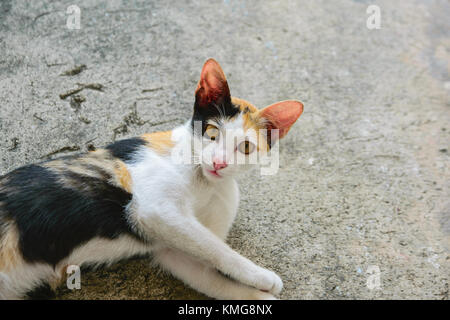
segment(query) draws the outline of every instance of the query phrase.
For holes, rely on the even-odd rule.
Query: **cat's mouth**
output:
[[[223,177],[215,170],[207,170],[208,172],[209,173],[214,176],[219,178]]]

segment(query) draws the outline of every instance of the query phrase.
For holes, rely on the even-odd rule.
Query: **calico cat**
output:
[[[256,152],[266,154],[279,138],[284,137],[303,111],[303,105],[296,101],[279,102],[260,110],[244,100],[231,97],[225,75],[217,62],[211,58],[204,64],[195,94],[195,101],[192,119],[171,131],[145,134],[141,136],[116,142],[102,149],[22,167],[0,177],[0,299],[22,299],[27,292],[46,282],[54,287],[62,280],[68,265],[107,265],[124,258],[150,253],[157,264],[198,291],[216,299],[274,299],[283,287],[281,279],[273,272],[258,266],[229,247],[225,241],[238,209],[239,191],[234,176],[253,165],[232,163],[232,156],[238,154],[246,158]],[[198,161],[178,162],[173,155],[175,149],[192,151],[190,160],[196,157]],[[228,132],[233,132],[236,143],[229,148],[222,143]],[[257,139],[246,134],[251,131],[266,132]],[[198,150],[190,145],[199,141],[203,151],[199,159]],[[278,132],[278,138],[271,133]]]

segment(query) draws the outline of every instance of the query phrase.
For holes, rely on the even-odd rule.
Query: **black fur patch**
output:
[[[229,101],[225,100],[219,105],[215,104],[211,104],[207,106],[203,107],[195,103],[193,116],[191,122],[192,129],[194,129],[194,121],[202,121],[202,135],[205,133],[207,124],[206,125],[206,121],[213,118],[232,118],[240,112],[240,108],[234,105]]]
[[[146,144],[146,141],[140,138],[132,138],[128,139],[121,140],[107,146],[106,149],[110,151],[113,156],[120,159],[125,162],[132,160],[133,154],[142,146]]]
[[[48,283],[44,283],[34,288],[30,291],[26,293],[26,298],[30,300],[48,300],[54,298],[55,298],[56,295],[54,291],[53,291]]]
[[[132,200],[132,195],[127,192],[100,179],[79,175],[69,171],[62,173],[65,179],[69,179],[72,187],[66,187],[58,181],[59,175],[44,167],[37,165],[29,165],[13,171],[5,176],[3,186],[0,190],[0,200],[3,204],[3,213],[15,221],[19,232],[20,240],[20,247],[25,260],[46,262],[55,265],[62,259],[68,256],[74,248],[96,237],[113,239],[124,233],[138,237],[127,222],[124,207]]]

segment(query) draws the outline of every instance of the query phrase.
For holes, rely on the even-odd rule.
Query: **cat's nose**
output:
[[[227,167],[227,164],[225,162],[218,160],[214,160],[213,162],[214,170],[216,170],[217,171]]]

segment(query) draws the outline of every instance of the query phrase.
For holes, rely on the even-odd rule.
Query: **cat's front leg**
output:
[[[276,298],[273,295],[242,284],[226,277],[221,274],[215,269],[210,266],[199,261],[176,249],[162,248],[154,252],[154,259],[162,268],[168,271],[173,275],[194,289],[210,297],[223,300],[272,300]]]
[[[191,212],[183,212],[189,209],[185,207],[181,208],[175,204],[171,203],[166,203],[156,210],[137,210],[135,217],[138,227],[142,233],[165,244],[169,247],[177,249],[198,260],[203,261],[239,282],[276,295],[281,291],[283,285],[281,279],[273,272],[264,268],[259,267],[248,259],[236,252],[197,220]]]

